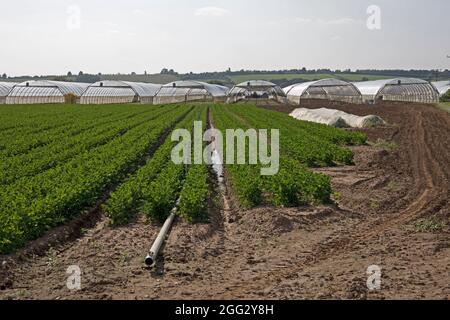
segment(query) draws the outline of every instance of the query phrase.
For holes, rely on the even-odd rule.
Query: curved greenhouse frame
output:
[[[450,80],[448,80],[444,81],[434,82],[432,83],[438,91],[440,96],[441,97],[450,92]]]
[[[15,85],[5,100],[7,104],[31,104],[54,103],[65,103],[65,95],[72,94],[79,98],[87,88],[89,84],[82,83],[66,82],[43,80],[36,81],[28,81]]]
[[[6,98],[12,90],[17,83],[9,82],[0,82],[0,104],[5,104],[6,102]]]
[[[89,86],[80,99],[80,104],[115,104],[141,102],[140,103],[152,104],[154,97],[161,87],[161,85],[146,83],[119,81],[99,81]]]
[[[243,100],[256,99],[274,100],[280,102],[285,102],[286,95],[284,91],[277,85],[271,82],[266,81],[262,80],[252,80],[235,85],[229,92],[227,102],[230,103],[234,103]]]
[[[398,78],[394,79],[381,80],[362,82],[355,82],[354,84],[360,91],[365,102],[371,103],[375,103],[378,101],[398,101],[407,102],[430,103],[435,103],[439,102],[439,94],[436,88],[430,83],[424,80],[412,78]]]
[[[301,83],[292,85],[283,89],[287,96],[288,101],[294,104],[301,104],[301,101],[307,99],[315,99],[336,101],[340,101],[349,103],[360,104],[362,103],[362,97],[361,93],[356,86],[351,83],[341,80],[333,78],[329,78],[316,81]]]
[[[154,104],[163,104],[178,103],[192,101],[225,101],[229,89],[228,87],[196,81],[192,81],[176,81],[162,86],[161,88],[154,98]]]

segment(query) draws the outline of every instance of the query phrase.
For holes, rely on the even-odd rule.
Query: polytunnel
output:
[[[395,79],[391,79],[360,82],[355,82],[354,84],[360,91],[363,97],[364,102],[371,103],[375,103],[378,101],[400,101],[407,102],[430,103],[434,103],[439,102],[439,94],[436,88],[430,83],[424,80],[412,78],[397,78]]]
[[[0,82],[0,104],[5,104],[6,102],[6,98],[11,91],[17,83],[7,82]]]
[[[434,82],[432,83],[438,91],[440,96],[442,97],[443,96],[449,92],[450,92],[450,80],[445,80],[447,81],[442,81]]]
[[[351,83],[341,80],[333,78],[328,78],[321,80],[296,84],[289,86],[283,89],[287,96],[288,101],[295,104],[301,104],[301,101],[307,99],[315,99],[336,101],[340,101],[349,103],[360,104],[362,103],[362,96],[360,91]]]
[[[229,89],[228,87],[196,81],[176,81],[162,86],[158,93],[154,98],[154,104],[164,104],[185,102],[192,101],[225,101]]]
[[[161,85],[148,83],[131,82],[123,81],[99,81],[89,86],[80,99],[80,104],[111,104],[132,103],[137,102],[149,104],[153,104],[153,98],[161,87]]]
[[[277,85],[271,82],[262,80],[253,80],[238,84],[233,87],[228,94],[227,103],[233,103],[237,102],[241,100],[254,99],[270,99],[275,100],[281,102],[285,102],[285,98],[286,96],[283,90]]]
[[[28,81],[15,85],[5,100],[7,104],[30,104],[53,103],[65,103],[65,95],[72,94],[78,99],[83,93],[89,85],[84,83],[65,82],[45,80],[40,80],[36,81]]]

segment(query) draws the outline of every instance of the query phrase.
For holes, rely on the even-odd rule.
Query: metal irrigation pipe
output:
[[[161,248],[164,242],[176,216],[177,206],[175,206],[172,210],[170,215],[169,216],[166,220],[158,235],[149,252],[145,259],[145,264],[148,266],[152,266],[155,262]]]

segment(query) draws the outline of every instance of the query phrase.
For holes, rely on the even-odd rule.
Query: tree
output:
[[[72,77],[72,75],[73,75],[71,71],[70,70],[67,74],[68,77]]]
[[[78,75],[81,76],[84,74],[83,71],[80,71]]]
[[[136,74],[136,72],[131,72],[131,75],[135,76]]]
[[[6,79],[7,78],[7,74],[5,72],[2,76],[3,79]]]
[[[450,102],[450,90],[445,94],[440,98],[441,103],[442,102]]]
[[[77,75],[76,80],[77,82],[88,83],[93,83],[101,80],[100,76],[97,75],[83,74],[78,76]]]
[[[160,73],[161,74],[168,74],[169,70],[167,68],[163,68]]]

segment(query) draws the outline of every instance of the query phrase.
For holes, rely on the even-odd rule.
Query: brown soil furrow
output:
[[[435,160],[429,146],[429,142],[426,138],[426,131],[430,127],[424,128],[424,112],[420,112],[417,117],[408,135],[412,147],[409,151],[410,165],[414,170],[414,175],[413,179],[417,182],[417,188],[418,195],[414,197],[406,209],[398,213],[392,212],[386,215],[385,218],[378,222],[370,221],[359,226],[358,229],[344,236],[338,234],[336,240],[325,243],[327,244],[320,243],[312,253],[303,257],[301,264],[294,266],[290,266],[287,270],[275,268],[268,271],[259,279],[252,278],[245,282],[240,284],[240,287],[251,288],[257,288],[263,285],[263,283],[278,283],[296,273],[299,272],[308,265],[316,264],[322,260],[328,260],[332,257],[350,251],[354,250],[360,246],[365,244],[372,238],[378,237],[388,230],[404,225],[409,222],[422,216],[425,210],[434,208],[432,202],[438,198],[442,191],[441,186],[442,181],[436,181],[442,172],[439,164]],[[226,293],[224,297],[229,298],[234,296],[235,292],[231,291]]]

